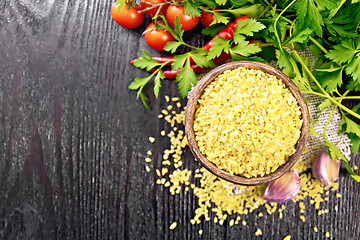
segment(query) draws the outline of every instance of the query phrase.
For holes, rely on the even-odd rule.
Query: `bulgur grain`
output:
[[[171,230],[176,228],[177,224],[177,222],[173,222],[169,227],[170,230],[171,228]]]
[[[253,69],[239,68],[233,70],[229,70],[220,75],[207,85],[199,99],[194,118],[194,125],[195,137],[201,153],[210,161],[222,169],[232,174],[244,176],[248,178],[264,176],[273,172],[286,162],[295,152],[295,146],[300,136],[300,129],[302,125],[301,112],[297,100],[286,87],[283,82],[274,76],[259,70]]]
[[[258,228],[255,233],[256,236],[258,236],[262,235],[262,232],[260,228]]]

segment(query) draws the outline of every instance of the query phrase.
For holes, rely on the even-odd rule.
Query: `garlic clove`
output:
[[[300,188],[300,181],[298,172],[294,169],[287,171],[283,176],[282,176],[274,181],[270,182],[265,189],[263,194],[261,198],[270,202],[277,202],[279,203],[288,201],[295,197],[299,192]]]
[[[331,184],[338,179],[339,172],[340,168],[340,161],[331,159],[329,155],[324,148],[323,150],[319,151],[316,156],[315,156],[311,167],[313,176],[326,186]]]

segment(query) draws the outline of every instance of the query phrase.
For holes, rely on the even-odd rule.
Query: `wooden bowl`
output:
[[[290,169],[297,161],[300,157],[305,147],[309,131],[309,114],[306,102],[300,91],[290,78],[280,71],[268,65],[261,63],[249,61],[240,61],[238,62],[232,62],[225,64],[219,66],[208,73],[200,80],[190,94],[187,105],[185,115],[185,131],[191,151],[200,164],[217,176],[230,182],[242,185],[256,185],[268,183],[280,177]],[[258,69],[270,74],[275,75],[279,80],[280,78],[297,100],[301,111],[303,122],[301,129],[301,134],[296,146],[296,151],[285,164],[281,166],[274,172],[263,177],[249,178],[231,174],[219,168],[214,164],[205,158],[205,157],[200,151],[197,143],[195,139],[195,135],[193,127],[194,121],[194,116],[198,101],[206,86],[220,74],[227,70],[231,70],[239,67],[242,67]]]

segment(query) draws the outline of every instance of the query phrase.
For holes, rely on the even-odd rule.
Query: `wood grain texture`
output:
[[[160,100],[151,99],[151,111],[146,110],[136,98],[136,94],[126,88],[134,76],[147,76],[145,72],[136,69],[127,62],[140,55],[143,48],[156,55],[146,44],[141,34],[147,23],[134,30],[123,29],[112,21],[110,14],[111,1],[97,0],[62,0],[1,0],[0,5],[0,213],[0,239],[243,239],[260,239],[254,235],[257,228],[261,228],[263,232],[261,239],[280,239],[289,234],[295,239],[325,239],[325,232],[329,231],[332,239],[360,239],[360,189],[359,184],[353,182],[343,170],[339,182],[342,198],[330,197],[330,202],[323,205],[331,213],[319,216],[313,208],[306,206],[306,223],[300,222],[298,206],[289,202],[283,219],[278,219],[277,214],[260,218],[253,214],[243,217],[249,224],[229,227],[227,221],[223,226],[206,221],[198,225],[191,225],[189,221],[193,216],[198,201],[192,193],[183,191],[177,196],[170,195],[167,189],[154,183],[158,177],[153,171],[146,173],[144,159],[147,149],[154,151],[152,168],[160,167],[162,150],[167,146],[164,139],[151,144],[146,140],[149,135],[160,139],[159,131],[168,127],[156,117],[160,109],[166,106],[163,95],[178,96],[176,84],[171,81],[164,81]],[[195,169],[195,164],[188,148],[185,152],[184,163],[188,169]],[[168,225],[177,220],[178,227],[171,231]],[[203,43],[196,34],[192,39],[199,44]],[[360,165],[360,159],[352,157],[352,162]],[[318,234],[312,230],[315,225],[320,229]],[[338,212],[330,210],[336,205],[340,208]],[[198,233],[199,229],[205,230],[201,237]]]

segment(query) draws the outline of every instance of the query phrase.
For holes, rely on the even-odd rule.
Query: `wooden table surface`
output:
[[[160,99],[151,98],[151,110],[145,109],[140,101],[136,100],[136,93],[128,90],[128,85],[135,77],[148,75],[128,64],[129,60],[139,57],[143,48],[156,55],[147,45],[141,34],[149,20],[135,30],[124,29],[115,23],[110,16],[111,0],[0,0],[0,239],[280,239],[289,234],[295,239],[325,239],[325,232],[330,232],[330,239],[360,239],[360,185],[356,183],[342,170],[339,183],[342,198],[331,197],[329,206],[338,205],[339,210],[319,216],[313,208],[307,207],[305,224],[300,220],[298,206],[290,201],[287,205],[283,220],[274,215],[259,218],[254,214],[247,215],[248,226],[239,225],[230,227],[227,222],[221,226],[211,221],[192,226],[189,221],[193,216],[198,201],[190,191],[173,196],[162,186],[155,184],[157,177],[154,172],[147,173],[144,168],[146,151],[150,149],[154,152],[153,168],[161,165],[161,152],[165,146],[157,142],[152,145],[147,141],[148,136],[158,136],[165,124],[157,118],[160,109],[166,105],[163,95],[178,96],[177,85],[172,81],[164,81]],[[193,168],[195,164],[187,148],[184,161],[187,168]],[[257,228],[261,228],[264,234],[258,238],[254,234]],[[177,228],[169,231],[169,226],[175,220],[178,224]],[[352,157],[352,163],[359,164],[360,159]],[[319,234],[313,231],[314,226],[319,227]],[[204,233],[199,236],[198,229],[203,229]]]

